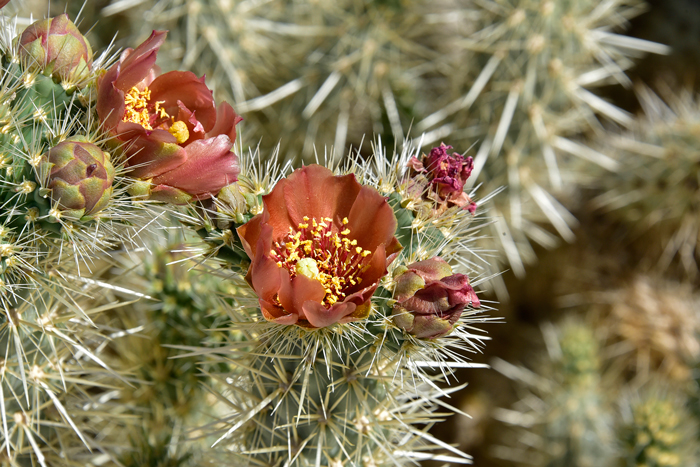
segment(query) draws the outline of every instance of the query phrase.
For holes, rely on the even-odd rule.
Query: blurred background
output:
[[[504,323],[484,325],[492,340],[471,359],[493,368],[461,370],[459,380],[470,384],[450,402],[472,418],[455,415],[434,427],[433,434],[472,455],[477,466],[698,466],[700,434],[700,276],[698,268],[700,232],[700,102],[697,95],[700,54],[700,3],[694,0],[168,0],[12,1],[8,9],[37,18],[67,12],[87,35],[94,49],[135,47],[157,28],[171,31],[158,57],[161,68],[190,70],[205,76],[217,99],[229,101],[245,120],[238,128],[243,151],[259,146],[262,155],[300,164],[318,157],[343,158],[351,151],[367,155],[378,138],[390,150],[409,140],[427,150],[444,142],[476,159],[472,185],[477,200],[502,190],[476,211],[490,221],[478,240],[483,263],[476,265],[483,289],[483,295]]]

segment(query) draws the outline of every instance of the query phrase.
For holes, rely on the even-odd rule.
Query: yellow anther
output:
[[[349,222],[348,218],[346,217],[345,216],[342,220],[342,224],[345,225],[347,225]]]
[[[146,88],[141,92],[135,85],[125,94],[125,114],[122,121],[131,122],[139,124],[149,131],[153,129],[150,124],[150,115],[147,108],[151,92]]]
[[[171,134],[175,137],[178,144],[182,144],[189,139],[189,132],[187,126],[184,122],[180,121],[175,121],[168,130]]]
[[[348,235],[350,233],[350,229],[346,229],[342,231],[339,233],[342,235]]]

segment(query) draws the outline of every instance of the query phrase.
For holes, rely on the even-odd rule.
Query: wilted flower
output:
[[[394,323],[399,327],[418,338],[437,338],[450,333],[467,305],[477,308],[481,305],[465,274],[453,274],[450,265],[439,256],[430,259],[410,264],[395,271],[395,286],[394,296],[395,302],[392,315]]]
[[[51,164],[47,186],[51,191],[52,201],[57,202],[62,216],[87,221],[92,219],[108,205],[113,189],[112,185],[115,174],[114,168],[111,164],[109,154],[104,152],[94,144],[79,140],[65,140],[49,150],[43,157],[43,162]]]
[[[92,51],[89,43],[65,13],[58,16],[38,21],[26,28],[19,38],[19,54],[25,65],[31,69],[38,69],[44,73],[59,76],[62,80],[75,82],[85,78],[89,75],[92,58]]]
[[[271,193],[263,197],[264,211],[237,230],[251,263],[246,278],[256,292],[265,318],[281,324],[295,324],[309,328],[319,328],[366,318],[370,310],[370,300],[378,285],[378,281],[386,274],[388,265],[402,248],[394,236],[397,226],[396,218],[385,198],[372,188],[360,185],[353,175],[334,176],[330,170],[317,165],[310,165],[298,170],[278,182]]]
[[[173,71],[160,75],[155,63],[157,51],[165,40],[166,32],[154,31],[150,37],[135,49],[126,49],[118,62],[111,67],[98,83],[97,111],[103,126],[122,141],[127,142],[128,166],[132,177],[151,181],[152,185],[147,194],[153,199],[180,204],[192,200],[205,199],[214,196],[222,187],[235,182],[240,171],[237,157],[231,150],[236,137],[236,125],[242,120],[228,103],[222,103],[217,109],[211,92],[201,79],[190,72]]]
[[[427,156],[423,154],[422,161],[413,156],[408,163],[411,170],[412,181],[409,190],[413,193],[423,195],[446,208],[454,205],[468,210],[474,215],[477,206],[462,190],[473,169],[473,159],[456,153],[449,156],[447,150],[453,147],[442,143],[439,147],[433,148]]]

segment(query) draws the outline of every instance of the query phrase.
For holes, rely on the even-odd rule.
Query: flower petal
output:
[[[284,199],[289,218],[294,228],[303,221],[304,216],[317,219],[326,218],[333,218],[339,225],[344,217],[348,217],[354,202],[362,187],[352,174],[337,177],[328,169],[314,163],[294,172],[287,178],[288,182],[284,190]]]
[[[284,325],[289,325],[296,324],[298,320],[298,315],[291,313],[286,313],[284,309],[261,299],[259,301],[264,318],[269,321]]]
[[[176,144],[153,141],[146,137],[136,138],[127,151],[129,158],[127,162],[129,169],[129,175],[135,178],[145,179],[152,178],[174,169],[184,164],[188,157],[185,149]],[[164,181],[156,181],[155,184],[160,184],[173,185]]]
[[[114,82],[119,75],[120,69],[120,64],[116,63],[101,77],[98,83],[97,98],[96,107],[99,119],[105,131],[113,131],[122,120],[125,112],[125,93],[115,86]]]
[[[113,81],[115,88],[124,91],[128,90],[135,86],[147,77],[156,60],[156,56],[159,48],[164,43],[167,32],[154,30],[149,38],[141,44],[135,49],[128,49],[123,52],[119,62],[119,71],[115,81]]]
[[[243,120],[228,103],[223,102],[217,107],[216,125],[205,135],[208,137],[217,136],[223,134],[228,136],[234,144],[237,136],[236,125]]]
[[[321,303],[311,300],[304,303],[302,307],[303,313],[310,324],[317,328],[326,327],[337,323],[343,318],[353,313],[357,306],[353,303],[344,302],[333,305],[330,309],[326,309]]]
[[[217,113],[211,90],[206,85],[203,79],[197,78],[194,73],[187,71],[171,71],[157,77],[149,86],[151,93],[150,102],[165,102],[160,105],[172,117],[178,115],[179,109],[178,100],[188,109],[196,114],[196,118],[202,125],[207,133],[216,124]]]
[[[320,282],[306,277],[302,275],[298,275],[290,280],[289,275],[286,269],[280,268],[283,271],[279,293],[279,299],[280,303],[285,310],[303,310],[303,306],[305,302],[310,301],[320,303],[323,299],[325,295],[324,289]],[[308,319],[305,315],[300,314],[299,319]],[[284,273],[286,275],[286,282]]]
[[[367,187],[362,187],[354,201],[352,208],[348,216],[349,222],[348,226],[352,232],[348,236],[357,240],[359,245],[370,251],[375,251],[380,244],[390,245],[395,234],[397,226],[397,221],[392,209],[383,197],[377,191]]]
[[[216,195],[223,187],[236,181],[240,170],[237,156],[230,151],[232,144],[228,136],[222,135],[215,138],[194,141],[185,147],[186,155],[186,161],[178,166],[153,178],[153,184],[164,184],[176,187],[193,195],[208,197]]]

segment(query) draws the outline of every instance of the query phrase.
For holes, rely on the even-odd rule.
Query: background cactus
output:
[[[697,97],[688,89],[675,92],[663,85],[665,99],[648,88],[640,85],[637,90],[644,113],[630,131],[613,139],[611,145],[624,169],[617,174],[600,177],[591,187],[604,192],[593,200],[594,205],[609,212],[633,231],[631,241],[639,238],[639,254],[649,265],[656,264],[663,269],[679,262],[682,270],[674,275],[685,275],[692,280],[698,275],[698,240],[700,236],[700,223],[698,219],[698,205],[700,198],[698,187],[698,150],[696,146],[699,115]]]
[[[543,358],[535,372],[500,361],[495,363],[495,368],[521,384],[521,400],[511,409],[500,409],[495,412],[495,416],[502,421],[518,428],[519,445],[497,447],[496,455],[512,462],[527,465],[568,466],[615,465],[613,461],[614,432],[611,401],[605,396],[608,390],[602,377],[600,349],[593,329],[585,323],[570,320],[557,327],[549,326],[543,329],[547,346],[547,358]]]
[[[566,241],[573,241],[573,231],[576,221],[566,208],[575,187],[584,173],[581,163],[594,163],[609,171],[617,170],[620,166],[607,152],[594,150],[584,139],[589,134],[604,135],[604,124],[610,122],[624,126],[632,125],[633,116],[593,93],[596,87],[616,82],[629,85],[625,70],[631,66],[633,57],[644,52],[662,53],[667,50],[664,46],[614,34],[644,8],[642,1],[615,1],[602,4],[586,1],[536,1],[516,2],[496,0],[484,2],[461,2],[465,16],[475,19],[475,25],[458,30],[459,39],[451,41],[446,72],[449,88],[441,101],[442,107],[416,124],[417,131],[431,131],[440,138],[449,137],[464,147],[479,140],[475,158],[475,181],[481,181],[492,189],[506,185],[506,193],[493,205],[492,217],[503,220],[495,223],[494,237],[499,238],[510,268],[518,275],[524,274],[523,263],[534,261],[535,253],[529,242],[552,248],[557,241],[552,229]]]

